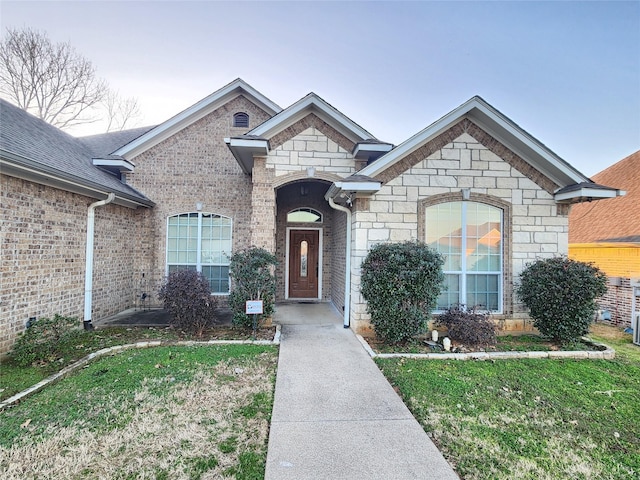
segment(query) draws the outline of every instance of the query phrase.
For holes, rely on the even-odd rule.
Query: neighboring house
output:
[[[638,151],[592,177],[595,182],[605,184],[613,184],[625,191],[625,195],[607,202],[584,203],[573,207],[570,214],[569,256],[574,259],[594,263],[608,275],[608,292],[599,301],[599,305],[602,310],[601,318],[622,326],[639,325],[635,322],[640,314],[640,151]]]
[[[372,245],[381,242],[420,240],[435,246],[447,257],[445,268],[448,289],[438,300],[441,309],[455,303],[480,305],[493,311],[493,317],[507,328],[522,329],[530,326],[525,310],[515,299],[513,284],[526,262],[568,252],[568,206],[584,200],[616,197],[618,190],[595,184],[479,97],[471,99],[396,147],[378,139],[312,92],[284,110],[239,78],[157,127],[76,139],[2,101],[0,147],[2,222],[2,281],[0,351],[6,351],[30,318],[60,314],[77,316],[87,322],[135,306],[144,293],[153,297],[166,273],[179,268],[195,268],[209,279],[213,294],[224,296],[229,293],[229,253],[253,245],[266,248],[278,256],[276,301],[330,301],[343,313],[345,325],[361,332],[369,328],[369,317],[360,290],[360,264]]]

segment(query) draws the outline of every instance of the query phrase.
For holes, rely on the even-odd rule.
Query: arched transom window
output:
[[[212,293],[217,294],[229,294],[229,258],[232,247],[232,219],[217,214],[197,212],[192,212],[173,216],[168,218],[167,238],[167,273],[182,269],[191,269],[201,272],[209,281]]]
[[[287,223],[322,223],[322,214],[316,210],[311,208],[303,207],[290,211],[287,215]]]
[[[441,311],[456,304],[462,304],[468,308],[476,306],[481,309],[496,312],[502,312],[503,257],[503,213],[502,209],[483,203],[464,201],[457,201],[438,204],[426,207],[425,216],[426,243],[439,252],[445,257],[444,271],[446,279],[445,283],[446,287],[438,299],[437,310]]]

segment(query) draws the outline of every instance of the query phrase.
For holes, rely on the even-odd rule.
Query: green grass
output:
[[[273,399],[277,347],[249,345],[186,346],[161,347],[126,351],[97,360],[70,376],[0,413],[2,424],[0,431],[0,471],[5,471],[5,478],[103,478],[200,478],[204,475],[217,478],[231,471],[236,478],[263,478],[266,459],[267,434]]]
[[[88,331],[79,331],[65,342],[58,346],[57,355],[43,362],[27,367],[21,367],[15,364],[10,354],[0,365],[0,400],[8,398],[35,384],[66,366],[84,357],[90,353],[109,347],[142,341],[160,340],[169,342],[183,340],[236,339],[248,340],[253,333],[242,329],[224,328],[210,329],[207,333],[207,337],[200,339],[183,333],[171,328],[136,328],[111,327]],[[267,329],[262,333],[265,338],[272,337],[272,332]]]
[[[409,407],[461,476],[466,479],[507,479],[520,478],[543,479],[636,479],[640,472],[640,347],[631,345],[630,336],[600,334],[591,337],[617,347],[617,357],[614,361],[596,360],[557,360],[443,361],[396,359],[377,359],[378,364],[392,384],[397,387]]]

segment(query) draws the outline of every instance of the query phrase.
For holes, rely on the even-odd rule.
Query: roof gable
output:
[[[468,119],[537,170],[560,188],[573,184],[588,181],[586,177],[554,153],[508,118],[479,97],[475,96],[438,120],[416,134],[364,169],[361,174],[375,177],[430,141],[441,135],[463,120]]]
[[[309,127],[315,127],[333,141],[356,157],[366,159],[370,157],[376,158],[385,152],[391,149],[392,145],[376,140],[370,133],[343,114],[314,93],[310,93],[292,105],[248,132],[244,135],[238,137],[226,138],[225,141],[245,173],[250,173],[253,166],[253,157],[257,155],[267,155],[269,151],[282,145]]]
[[[343,114],[314,93],[309,94],[279,113],[247,133],[247,135],[252,135],[261,137],[266,139],[270,139],[312,114],[331,127],[339,133],[351,141],[354,145],[362,141],[374,138],[370,133]]]
[[[595,182],[615,185],[626,191],[625,195],[606,202],[585,203],[573,206],[569,216],[569,243],[622,242],[640,242],[640,150],[592,176]]]
[[[274,115],[281,111],[280,107],[242,80],[238,78],[175,116],[113,152],[116,155],[131,159],[149,149],[183,129],[191,125],[228,102],[241,95],[247,98],[270,115]]]

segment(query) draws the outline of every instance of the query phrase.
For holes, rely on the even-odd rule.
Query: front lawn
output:
[[[4,479],[69,478],[132,478],[180,479],[217,478],[262,479],[264,475],[268,429],[272,406],[277,354],[277,347],[250,345],[215,345],[217,346],[163,347],[127,351],[97,360],[74,374],[0,413],[2,424],[0,431],[0,470]]]
[[[227,327],[215,327],[207,330],[202,338],[190,335],[170,327],[107,327],[89,331],[79,330],[63,342],[58,343],[55,356],[28,367],[21,367],[15,364],[10,354],[0,365],[0,401],[8,398],[28,388],[63,368],[93,352],[109,347],[145,341],[159,340],[169,342],[184,340],[193,340],[198,341],[238,339],[247,340],[252,338],[253,332],[249,330]],[[258,330],[257,339],[272,340],[274,335],[274,327],[268,327]]]
[[[548,479],[636,479],[640,474],[640,348],[631,344],[631,336],[622,334],[618,330],[598,326],[592,339],[610,344],[616,351],[616,360],[543,360],[537,359],[482,361],[431,361],[393,358],[375,360],[391,383],[398,389],[408,406],[463,479],[511,479],[515,478]]]

